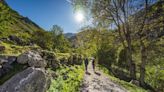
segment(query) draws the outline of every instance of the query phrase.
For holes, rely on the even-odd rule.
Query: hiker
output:
[[[92,66],[94,73],[95,71],[95,59],[93,57],[92,62]]]
[[[88,58],[86,58],[84,62],[85,66],[86,73],[87,73],[88,65],[89,61],[88,63]]]

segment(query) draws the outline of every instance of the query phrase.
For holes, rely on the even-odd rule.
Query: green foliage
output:
[[[50,87],[47,92],[78,92],[84,75],[82,74],[84,74],[84,70],[83,70],[82,66],[73,66],[69,67],[63,67],[57,70],[56,72],[58,76],[57,79],[53,79]]]
[[[101,30],[100,34],[99,32],[100,36],[99,37],[100,41],[99,43],[100,45],[98,49],[97,55],[99,64],[104,65],[107,67],[111,67],[112,64],[116,63],[117,57],[117,53],[116,55],[117,50],[117,46],[113,47],[115,46],[111,43],[114,43],[114,39],[115,39],[113,34],[114,34],[112,30],[107,31],[109,30]]]
[[[163,92],[164,90],[163,86],[164,86],[163,84],[164,80],[164,71],[161,67],[160,69],[160,66],[149,66],[145,69],[147,70],[146,75],[146,80],[145,78],[146,82],[147,82],[155,88],[156,88],[156,92],[157,91]]]
[[[98,59],[99,64],[104,65],[107,67],[109,67],[113,64],[111,63],[116,63],[116,52],[115,54],[116,50],[112,48],[107,50],[105,49],[98,51],[98,57],[99,61]]]
[[[23,17],[17,13],[17,12],[13,10],[8,6],[4,0],[2,1],[0,1],[0,37],[8,37],[9,35],[13,35],[13,34],[18,36],[18,37],[22,38],[26,40],[31,38],[32,36],[31,34],[35,31],[39,30],[42,31],[44,30],[38,26],[29,19],[27,17]]]
[[[67,59],[72,55],[69,53],[56,53],[57,59],[67,58]]]
[[[70,44],[68,40],[68,39],[65,38],[63,33],[63,29],[59,26],[58,25],[54,25],[50,31],[49,33],[51,34],[52,41],[53,45],[53,49],[56,49],[60,51],[61,52],[70,52]]]
[[[127,57],[127,48],[125,48],[121,50],[119,54],[118,62],[118,66],[124,68],[128,69],[128,67],[127,62],[128,64]]]
[[[52,47],[53,46],[52,41],[51,35],[47,32],[45,31],[38,31],[34,32],[32,40],[33,41],[35,42],[32,42],[38,44],[41,48],[45,49],[49,49],[49,51]]]
[[[22,46],[14,45],[10,43],[8,43],[0,42],[0,45],[5,46],[5,50],[0,52],[1,56],[2,54],[5,55],[11,55],[18,56],[20,54],[30,50],[33,49],[39,48],[39,47],[35,45],[36,46]]]
[[[86,28],[82,28],[81,31],[82,32],[80,32],[76,35],[77,39],[76,38],[76,43],[73,44],[77,45],[77,48],[75,48],[75,52],[78,53],[82,54],[86,56],[96,56],[96,53],[98,49],[99,44],[98,41],[99,37],[98,39],[98,30],[97,32],[96,28],[94,28],[88,27],[90,28],[84,27]]]

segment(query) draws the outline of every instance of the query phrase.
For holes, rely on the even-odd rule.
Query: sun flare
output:
[[[77,22],[82,22],[84,19],[84,14],[80,11],[75,14],[75,18]]]

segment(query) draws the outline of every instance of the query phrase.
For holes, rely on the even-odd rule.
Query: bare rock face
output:
[[[46,67],[47,63],[40,55],[38,52],[34,51],[29,51],[24,53],[19,56],[18,55],[17,62],[20,64],[28,64],[29,66],[38,67],[42,67],[42,68]]]
[[[45,91],[49,88],[50,84],[50,78],[44,69],[38,68],[28,67],[30,68],[28,68],[25,70],[17,74],[7,81],[1,86],[0,87],[0,92],[47,92]]]

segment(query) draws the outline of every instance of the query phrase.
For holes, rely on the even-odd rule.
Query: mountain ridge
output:
[[[31,38],[33,33],[33,32],[40,31],[46,31],[30,19],[27,17],[25,17],[20,14],[16,11],[11,8],[10,7],[5,0],[0,0],[0,26],[1,26],[0,29],[0,36],[1,38],[6,37],[8,37],[10,35],[15,35],[19,37],[26,38],[24,39],[29,38]]]

